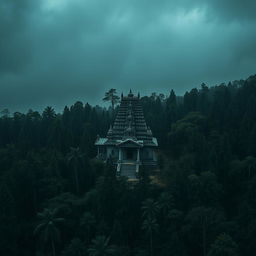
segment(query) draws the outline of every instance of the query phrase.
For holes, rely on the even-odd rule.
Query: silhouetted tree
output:
[[[41,221],[36,227],[34,231],[34,235],[40,234],[43,243],[45,244],[50,241],[52,251],[52,255],[54,256],[56,255],[55,242],[59,241],[60,240],[60,236],[59,231],[56,225],[57,223],[62,222],[65,220],[62,218],[56,217],[57,211],[59,210],[55,209],[54,210],[48,209],[44,209],[44,211],[40,213],[38,213],[38,217]]]
[[[89,256],[103,256],[114,255],[115,251],[116,251],[114,247],[110,245],[109,244],[110,238],[106,238],[105,236],[97,236],[96,238],[92,240],[92,243],[89,249],[88,250]]]
[[[105,93],[105,98],[104,96],[103,101],[110,101],[112,106],[112,110],[114,110],[114,107],[117,102],[118,104],[119,98],[120,100],[119,96],[116,95],[116,89],[112,89],[114,88],[111,89]]]

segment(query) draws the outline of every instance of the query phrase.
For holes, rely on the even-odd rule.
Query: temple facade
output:
[[[118,176],[126,176],[131,179],[135,179],[139,177],[139,171],[142,166],[149,167],[151,168],[156,166],[157,161],[156,160],[155,150],[158,146],[157,138],[153,137],[151,129],[146,124],[139,95],[136,98],[130,90],[130,92],[127,97],[122,95],[121,101],[117,115],[113,125],[109,129],[106,137],[102,138],[98,136],[95,144],[98,150],[97,157],[105,161],[110,158],[116,166]]]

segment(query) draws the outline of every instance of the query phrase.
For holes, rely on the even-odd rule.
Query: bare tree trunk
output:
[[[52,252],[53,256],[55,256],[56,255],[54,242],[52,237],[51,236],[51,240]]]
[[[113,100],[111,101],[112,107],[112,120],[113,122],[114,114],[114,101]]]
[[[206,256],[206,220],[204,220],[203,223],[203,255]]]
[[[112,100],[111,102],[112,106],[112,110],[114,111],[114,101]]]
[[[151,231],[150,238],[150,255],[153,256],[153,236],[152,238],[153,235]]]
[[[36,209],[38,209],[37,204],[37,193],[35,187],[33,187],[33,196],[34,210],[35,212],[39,211]]]
[[[79,187],[79,183],[78,174],[77,166],[75,166],[75,175],[76,189],[77,194],[79,194],[79,189],[80,191]]]

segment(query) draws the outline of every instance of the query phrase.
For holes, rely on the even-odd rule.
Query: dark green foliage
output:
[[[56,243],[61,241],[60,240],[60,233],[56,225],[60,222],[63,222],[64,220],[63,218],[59,218],[56,216],[58,209],[52,209],[54,210],[48,209],[44,209],[44,211],[40,213],[38,213],[38,217],[41,221],[40,222],[36,227],[34,231],[34,235],[39,235],[41,241],[40,242],[43,248],[43,252],[44,251],[48,244],[51,248],[52,254],[54,256],[56,255]]]
[[[83,242],[78,238],[74,238],[70,243],[63,251],[61,255],[64,256],[85,256],[86,254],[86,248]]]
[[[238,247],[237,245],[230,236],[224,233],[224,234],[219,235],[215,241],[212,245],[210,250],[207,256],[237,256],[238,254]]]
[[[109,245],[109,242],[110,238],[106,238],[105,236],[97,236],[96,238],[92,240],[92,243],[89,249],[88,250],[89,256],[108,256],[114,255],[115,251],[115,249],[114,247]]]
[[[97,134],[104,136],[118,108],[114,108],[118,100],[113,90],[107,93],[105,99],[111,101],[113,108],[108,110],[77,102],[72,106],[65,108],[62,114],[57,114],[52,107],[48,107],[41,113],[31,110],[25,114],[17,112],[11,115],[7,110],[1,111],[0,124],[0,254],[25,256],[40,255],[76,255],[80,256],[97,255],[147,256],[151,255],[164,256],[174,255],[183,256],[254,255],[256,251],[256,117],[256,75],[244,81],[238,81],[213,87],[202,84],[200,89],[193,89],[182,97],[176,95],[172,89],[167,97],[162,94],[153,93],[150,97],[145,96],[141,98],[146,120],[159,142],[158,162],[161,170],[158,174],[159,184],[151,182],[151,174],[143,165],[140,169],[140,182],[130,185],[125,177],[116,178],[115,169],[111,160],[105,163],[95,159],[96,151],[94,144]]]

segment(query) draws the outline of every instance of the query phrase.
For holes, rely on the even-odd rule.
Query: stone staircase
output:
[[[123,163],[122,165],[121,163],[120,174],[121,176],[125,176],[129,178],[130,179],[137,179],[136,174],[136,164],[127,164]]]

